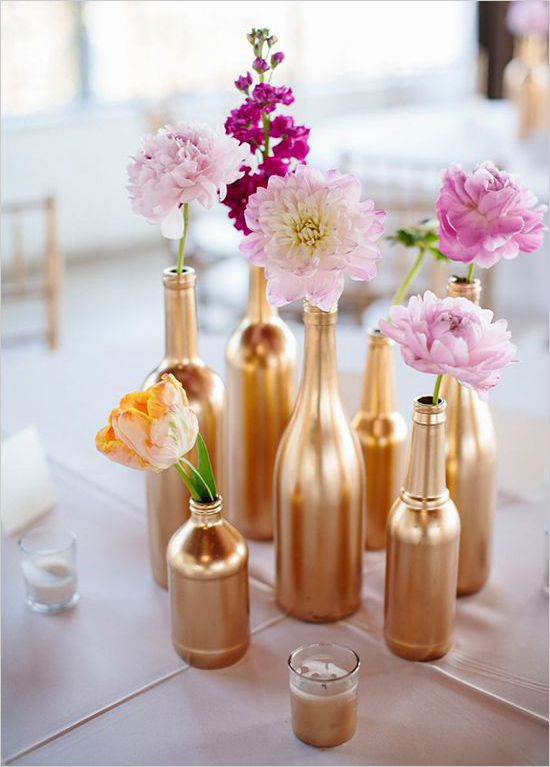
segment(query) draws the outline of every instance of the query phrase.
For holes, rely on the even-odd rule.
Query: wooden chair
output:
[[[2,283],[2,298],[7,302],[23,300],[30,297],[39,297],[45,299],[47,326],[46,335],[50,349],[55,350],[59,343],[60,319],[63,273],[63,259],[59,244],[58,227],[58,206],[54,196],[39,199],[3,204],[1,210],[3,220],[11,219],[12,225],[13,257],[5,272],[7,276]],[[29,269],[24,257],[23,240],[23,226],[25,217],[32,212],[41,212],[45,215],[46,231],[44,253],[42,268],[42,279],[29,281]]]

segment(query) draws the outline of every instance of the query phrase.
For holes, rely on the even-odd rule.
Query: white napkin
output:
[[[18,531],[52,508],[56,500],[54,488],[45,454],[38,432],[33,425],[2,441],[1,460],[1,519],[3,531],[8,534]]]

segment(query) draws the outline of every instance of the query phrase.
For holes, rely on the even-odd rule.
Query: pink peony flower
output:
[[[337,301],[343,290],[344,273],[356,280],[370,280],[376,276],[378,260],[382,257],[376,242],[382,234],[385,211],[375,209],[372,200],[360,201],[361,185],[354,176],[331,171],[326,174],[307,166],[299,165],[295,172],[284,177],[271,176],[265,188],[260,188],[250,196],[245,213],[246,224],[250,231],[240,246],[241,250],[252,263],[264,267],[268,283],[268,299],[275,307],[303,297],[323,310],[329,310]]]
[[[516,361],[516,348],[510,341],[511,336],[504,319],[492,323],[493,313],[480,307],[467,299],[448,297],[440,300],[429,290],[422,296],[414,296],[410,298],[407,306],[393,305],[390,311],[390,323],[382,319],[379,324],[381,331],[399,344],[404,361],[410,366],[422,372],[440,375],[448,374],[459,380],[464,385],[475,390],[482,398],[486,398],[487,392],[500,381],[502,368]]]
[[[531,35],[546,38],[548,33],[549,19],[548,1],[544,0],[513,0],[509,5],[506,20],[508,28],[511,34],[517,37],[525,37]]]
[[[532,252],[541,247],[544,229],[543,217],[547,207],[543,205],[536,206],[537,198],[511,175],[497,169],[491,162],[487,161],[477,167],[472,174],[468,174],[457,164],[444,172],[442,185],[436,204],[436,209],[440,224],[440,250],[452,260],[468,263],[474,262],[481,267],[489,268],[502,259],[513,259],[521,252]]]
[[[150,223],[161,223],[162,234],[169,239],[180,239],[183,233],[183,218],[180,210],[182,205],[195,200],[206,208],[211,207],[218,195],[223,199],[227,186],[242,176],[241,165],[249,156],[249,148],[246,144],[242,145],[235,139],[204,125],[192,125],[180,123],[174,127],[168,125],[155,134],[146,137],[142,148],[128,166],[129,183],[128,188],[134,212],[144,216]]]

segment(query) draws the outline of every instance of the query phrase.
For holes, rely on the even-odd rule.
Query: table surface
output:
[[[143,354],[153,357],[145,332],[140,353],[114,338],[108,349],[90,345],[85,353],[92,375],[82,378],[82,365],[72,366],[84,339],[68,343],[54,362],[48,352],[34,354],[32,376],[25,375],[27,355],[14,350],[3,372],[4,428],[8,434],[34,421],[46,445],[58,496],[57,506],[45,519],[49,525],[70,526],[78,536],[80,604],[72,611],[54,616],[37,615],[26,609],[15,536],[2,536],[3,635],[2,746],[4,764],[162,764],[548,764],[548,599],[542,587],[544,541],[547,425],[542,412],[511,412],[499,403],[494,412],[501,443],[501,477],[494,546],[494,563],[490,582],[480,594],[458,600],[454,649],[444,658],[434,663],[411,663],[391,655],[382,638],[384,552],[365,553],[363,605],[351,619],[324,625],[307,624],[282,615],[273,600],[273,545],[250,543],[252,641],[246,657],[230,668],[207,672],[187,667],[170,647],[168,594],[153,583],[148,564],[143,475],[109,463],[93,451],[93,434],[121,393],[143,378]],[[349,743],[335,749],[316,750],[295,739],[290,728],[286,659],[293,647],[314,641],[335,641],[353,646],[362,657],[358,733]],[[399,400],[408,403],[418,391],[416,374],[397,361]],[[356,371],[341,376],[347,409],[354,411],[362,378]],[[220,370],[224,339],[201,339],[205,355]],[[536,375],[538,361],[523,374]],[[35,382],[48,380],[47,392]]]

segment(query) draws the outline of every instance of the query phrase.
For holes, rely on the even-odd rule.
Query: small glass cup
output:
[[[341,645],[326,643],[318,643],[303,646],[293,651],[288,660],[293,733],[301,740],[310,745],[323,748],[337,746],[351,739],[355,733],[357,721],[357,697],[360,660],[357,654],[351,649]]]
[[[72,532],[64,530],[60,531],[48,528],[35,528],[23,536],[19,541],[19,546],[23,556],[22,569],[26,586],[27,604],[32,610],[42,613],[54,613],[64,611],[76,605],[79,599],[77,588],[76,561],[76,537]]]

